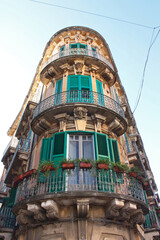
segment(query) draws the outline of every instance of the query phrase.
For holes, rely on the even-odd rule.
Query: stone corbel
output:
[[[114,198],[116,199],[112,200],[109,206],[108,208],[107,206],[106,213],[106,218],[113,219],[118,218],[120,214],[120,208],[121,210],[124,206],[124,202],[125,201],[121,200]]]
[[[34,219],[38,221],[45,221],[46,220],[46,216],[42,208],[39,206],[35,204],[27,204],[27,209],[34,214]]]
[[[120,122],[118,118],[115,118],[109,125],[109,127],[108,125],[109,130],[114,132],[115,131],[119,131],[123,129],[124,127],[121,122]]]
[[[145,216],[143,215],[143,211],[140,209],[138,209],[132,213],[130,217],[130,223],[134,225],[137,224],[141,225],[142,224],[145,222]]]
[[[86,219],[88,215],[89,211],[89,200],[87,199],[79,199],[81,200],[77,200],[77,208],[78,224],[78,234],[79,238],[77,239],[82,240],[86,240],[87,238],[87,221]]]
[[[122,209],[120,211],[120,216],[119,220],[122,221],[128,221],[129,220],[132,213],[137,210],[137,208],[136,204],[134,204],[129,202],[127,203],[126,203]]]
[[[46,214],[47,218],[51,219],[55,219],[59,217],[59,211],[57,203],[52,200],[46,200],[48,201],[44,202],[41,203],[41,207],[45,209],[46,210]]]
[[[71,69],[71,65],[70,65],[67,63],[64,64],[59,67],[65,72]]]
[[[77,43],[82,41],[82,34],[81,36],[80,31],[77,31],[77,34],[75,36],[75,42]]]
[[[69,120],[69,115],[65,114],[67,113],[61,113],[63,114],[59,114],[55,116],[55,118],[59,123],[59,131],[66,131],[66,125],[68,118]]]
[[[95,125],[95,131],[97,132],[101,132],[101,127],[104,122],[105,122],[106,118],[106,117],[103,116],[98,114],[96,114],[92,116],[93,121],[94,119]]]
[[[34,223],[33,214],[32,212],[22,209],[20,210],[19,211],[17,217],[16,215],[16,220],[19,225],[30,225]]]
[[[86,127],[87,115],[88,110],[86,108],[82,107],[76,107],[78,108],[74,108],[74,115],[76,130],[85,130]]]
[[[99,69],[100,68],[95,65],[91,64],[89,67],[89,71],[95,73],[99,70]]]

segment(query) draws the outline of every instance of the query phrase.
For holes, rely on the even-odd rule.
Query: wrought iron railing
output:
[[[57,171],[48,172],[46,177],[43,172],[34,176],[32,176],[23,180],[18,186],[15,203],[17,203],[22,200],[30,198],[30,197],[45,194],[56,193],[85,191],[89,192],[89,191],[120,194],[133,197],[142,201],[145,202],[145,199],[143,191],[142,184],[135,179],[129,177],[128,175],[120,173],[118,174],[110,170],[105,171],[103,170],[98,170],[94,172],[90,172],[89,170],[81,170],[79,169],[71,170],[69,174],[61,169]]]
[[[97,59],[98,59],[106,64],[114,71],[113,65],[109,62],[109,60],[104,57],[104,56],[99,53],[97,53],[91,50],[80,48],[71,48],[73,49],[69,49],[67,50],[61,51],[51,56],[43,65],[42,70],[49,64],[54,61],[60,58],[69,56],[73,56],[77,55],[93,57]]]
[[[96,105],[101,106],[119,115],[123,118],[125,119],[123,108],[120,106],[121,105],[111,98],[105,95],[99,93],[86,90],[72,90],[70,91],[62,92],[58,94],[53,95],[45,99],[37,105],[34,111],[34,114],[33,119],[38,115],[47,110],[57,106],[59,105],[77,103],[83,103],[92,104]]]
[[[160,223],[157,216],[155,209],[151,209],[153,210],[149,210],[149,212],[145,217],[144,229],[145,228],[150,228],[148,229],[155,228],[160,228]]]
[[[12,208],[6,207],[2,207],[0,210],[0,228],[14,228],[16,223],[16,218],[12,211]]]

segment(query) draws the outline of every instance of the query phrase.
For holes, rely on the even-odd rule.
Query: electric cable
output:
[[[121,22],[134,25],[141,27],[147,28],[149,29],[153,29],[154,27],[138,23],[133,22],[126,20],[121,19],[108,16],[92,12],[81,10],[73,8],[67,7],[60,5],[44,2],[36,0],[28,0],[35,3],[37,3],[42,4],[54,7],[62,8],[64,9],[78,12],[92,15],[105,18],[110,19],[112,20]]]

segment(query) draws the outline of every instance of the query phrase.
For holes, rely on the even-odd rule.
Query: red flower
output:
[[[30,176],[36,172],[36,169],[31,169],[33,170],[30,170],[24,173],[23,177],[26,178],[30,177]]]
[[[136,178],[137,176],[138,175],[134,172],[130,172],[129,175],[131,177],[132,177]]]
[[[40,171],[44,172],[47,171],[51,171],[55,170],[55,167],[48,165],[42,167],[44,168]]]
[[[24,178],[22,174],[14,178],[13,187],[17,187],[17,186],[23,179]]]
[[[115,172],[120,173],[124,173],[124,170],[119,168],[118,166],[114,166],[113,169]]]

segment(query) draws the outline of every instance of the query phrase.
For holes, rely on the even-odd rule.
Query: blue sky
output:
[[[109,19],[64,9],[36,3],[28,0],[0,0],[0,51],[1,81],[0,108],[1,110],[0,127],[0,156],[1,156],[10,139],[6,134],[8,130],[18,113],[32,81],[38,64],[42,56],[46,44],[55,32],[65,27],[76,25],[84,26],[92,28],[100,33],[106,40],[110,48],[118,70],[120,78],[125,89],[132,109],[133,110],[142,76],[143,69],[152,33],[152,29],[140,27],[133,25],[127,24]],[[140,102],[135,114],[136,122],[144,143],[145,149],[158,185],[160,190],[159,160],[160,162],[159,151],[160,139],[159,141],[160,130],[159,126],[160,120],[160,78],[159,74],[160,56],[160,34],[152,48],[146,71],[144,86]],[[159,14],[160,4],[160,0],[136,0],[132,1],[124,0],[101,0],[97,1],[93,0],[84,1],[72,0],[41,0],[42,2],[60,5],[78,9],[142,24],[154,27],[160,25],[160,19]]]

